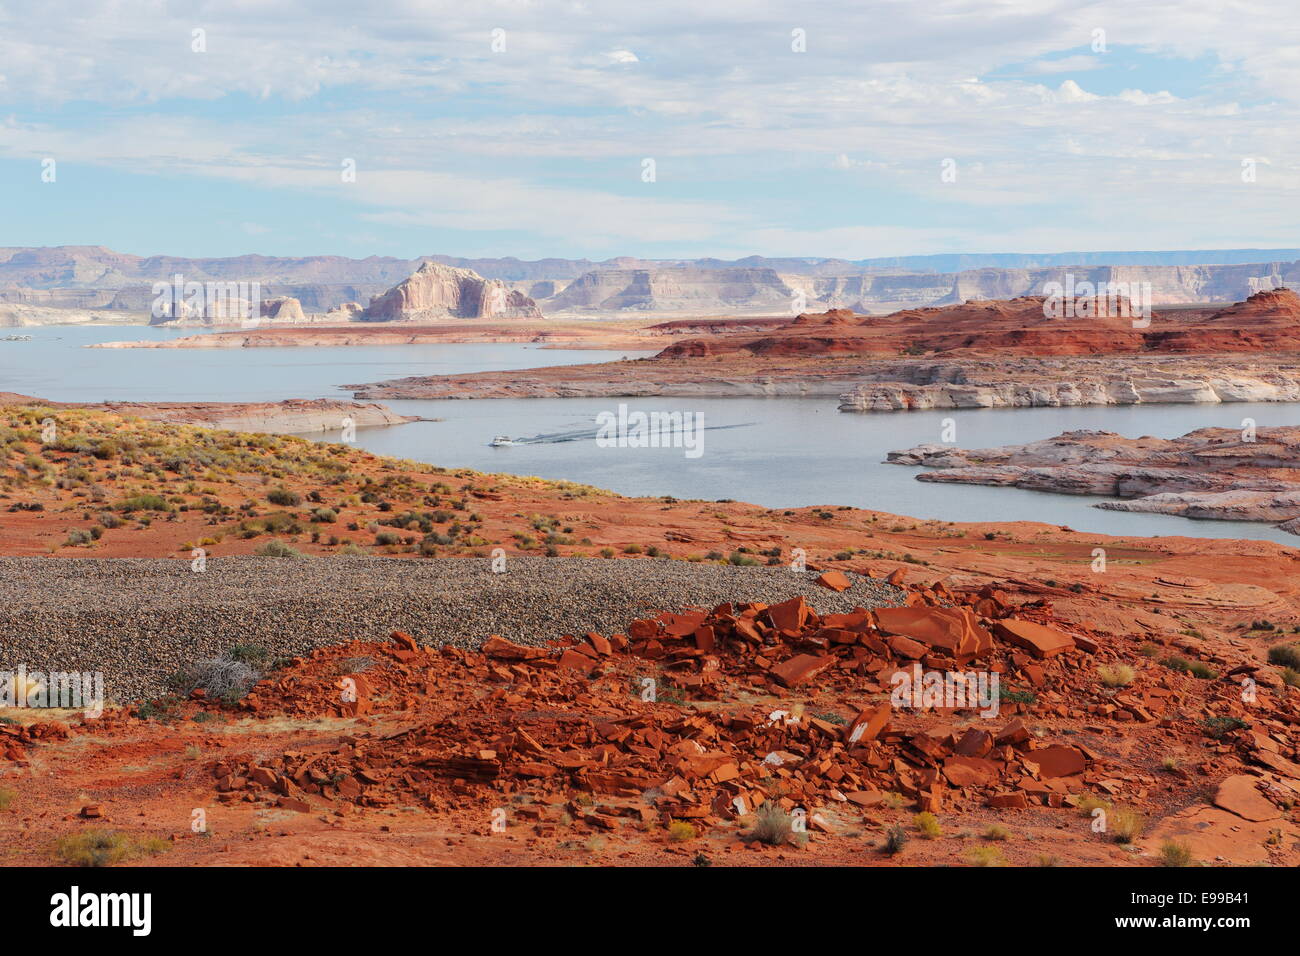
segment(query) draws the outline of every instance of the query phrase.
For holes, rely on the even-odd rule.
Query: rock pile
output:
[[[743,816],[770,801],[809,812],[834,804],[870,807],[910,802],[930,812],[965,805],[1072,807],[1079,793],[1107,778],[1101,758],[1085,746],[1039,740],[1018,716],[1015,701],[960,699],[897,694],[898,674],[955,674],[969,666],[1038,683],[1096,647],[1094,640],[1031,621],[1012,619],[994,591],[972,596],[973,606],[926,606],[924,596],[955,602],[943,588],[913,593],[914,606],[818,615],[802,596],[773,605],[748,602],[636,620],[625,634],[590,633],[543,649],[492,637],[477,652],[451,647],[430,650],[400,631],[389,644],[354,644],[322,649],[255,689],[240,705],[257,714],[358,716],[401,711],[411,722],[399,731],[351,734],[329,749],[286,753],[262,760],[224,760],[211,767],[222,801],[270,801],[304,812],[320,801],[378,808],[418,804],[434,810],[471,800],[498,806],[523,793],[540,820],[553,808],[602,829],[617,825],[618,819],[713,822]],[[778,700],[792,690],[844,702],[862,690],[879,698],[854,704],[852,715],[753,702],[766,694]],[[346,674],[361,659],[368,669]],[[700,703],[683,708],[682,694]]]

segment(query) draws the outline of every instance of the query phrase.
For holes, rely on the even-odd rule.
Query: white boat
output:
[[[513,445],[512,439],[507,436],[500,436],[500,435],[493,438],[493,440],[489,443],[491,447],[503,447]]]

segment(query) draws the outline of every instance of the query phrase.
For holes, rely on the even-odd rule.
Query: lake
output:
[[[394,411],[443,420],[357,431],[357,444],[374,452],[442,465],[573,480],[632,495],[744,500],[775,508],[811,505],[851,505],[921,518],[961,521],[1031,520],[1067,525],[1078,530],[1130,536],[1174,535],[1266,539],[1300,547],[1300,538],[1265,525],[1103,511],[1090,506],[1100,499],[1001,488],[932,484],[914,480],[921,470],[882,463],[888,451],[940,440],[943,419],[955,419],[957,445],[974,448],[1030,441],[1081,428],[1105,429],[1132,436],[1174,437],[1203,426],[1237,427],[1249,416],[1261,427],[1300,423],[1300,409],[1293,404],[1171,405],[925,411],[881,414],[839,414],[832,399],[748,398],[720,399],[538,399],[391,401]],[[61,401],[267,401],[288,398],[349,397],[336,385],[408,376],[597,362],[649,353],[543,349],[515,344],[201,350],[93,350],[80,347],[93,341],[177,337],[195,332],[134,327],[40,327],[13,331],[34,336],[31,342],[0,342],[0,388]],[[602,448],[593,439],[488,447],[493,435],[520,437],[595,430],[599,413],[616,411],[621,401],[634,410],[701,413],[706,427],[697,459],[675,448]]]

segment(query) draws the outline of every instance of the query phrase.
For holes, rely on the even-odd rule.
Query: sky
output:
[[[859,258],[918,254],[1296,247],[1300,180],[1300,21],[1288,3],[1277,2],[984,0],[773,2],[477,0],[473,2],[234,0],[218,3],[151,0],[0,0],[0,246],[99,245],[141,255],[266,255],[734,258],[749,255]]]

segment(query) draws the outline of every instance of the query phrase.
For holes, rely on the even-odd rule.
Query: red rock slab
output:
[[[1274,829],[1282,829],[1285,842],[1295,840],[1297,828],[1286,821],[1252,822],[1215,806],[1193,805],[1161,821],[1141,843],[1151,852],[1157,852],[1164,841],[1172,839],[1187,843],[1192,848],[1194,860],[1246,865],[1270,862],[1266,841]]]
[[[994,743],[992,733],[971,726],[965,732],[957,743],[955,750],[958,755],[968,757],[983,757],[992,750]]]
[[[1038,658],[1048,658],[1074,648],[1076,643],[1069,635],[1053,628],[1031,622],[1012,619],[996,621],[993,626],[1000,637],[1009,643],[1025,649]]]
[[[419,649],[417,643],[413,637],[405,632],[398,630],[394,630],[390,636],[391,640],[405,650],[416,651]]]
[[[1015,746],[1028,740],[1031,736],[1029,731],[1020,718],[1013,718],[997,734],[995,738],[995,744],[1008,744]]]
[[[802,629],[807,622],[810,610],[804,598],[802,595],[769,607],[766,612],[773,627],[779,630],[796,631]]]
[[[1294,779],[1300,779],[1300,765],[1281,756],[1265,750],[1254,751],[1250,756],[1252,761],[1268,767],[1281,775]]]
[[[1263,822],[1280,818],[1282,814],[1280,809],[1261,794],[1256,786],[1258,778],[1245,775],[1234,775],[1226,778],[1220,783],[1212,803],[1250,822]]]
[[[559,659],[558,663],[560,667],[577,670],[589,674],[595,663],[591,658],[572,649],[566,649]]]
[[[851,587],[852,583],[848,577],[842,572],[837,570],[830,570],[822,573],[816,580],[816,583],[822,586],[837,592],[841,592]]]
[[[544,649],[516,644],[498,635],[491,635],[483,644],[480,649],[481,653],[493,659],[516,661],[533,660],[548,656],[548,652]]]
[[[944,775],[952,785],[958,787],[991,785],[998,780],[998,765],[991,761],[976,757],[955,756],[947,759],[942,766]]]
[[[876,739],[886,726],[892,714],[892,703],[886,702],[875,709],[864,709],[845,729],[845,740],[852,746],[866,743]]]
[[[896,608],[881,608],[874,611],[874,618],[878,628],[888,634],[901,635],[920,642],[932,648],[941,648],[954,657],[975,656],[992,647],[991,637],[978,625],[972,613],[967,608],[943,608],[923,606]]]
[[[833,656],[824,656],[808,654],[799,654],[772,668],[770,674],[785,687],[793,687],[812,678],[834,664],[838,659]]]
[[[891,649],[899,656],[914,660],[918,660],[927,654],[927,649],[925,645],[906,637],[896,635],[888,639],[888,643]]]
[[[988,806],[992,808],[1023,809],[1028,808],[1028,798],[1024,792],[1016,791],[1017,792],[994,794],[989,797]]]
[[[1025,753],[1024,759],[1038,765],[1040,777],[1044,779],[1069,776],[1083,772],[1086,768],[1086,759],[1083,753],[1072,747],[1056,745]]]

